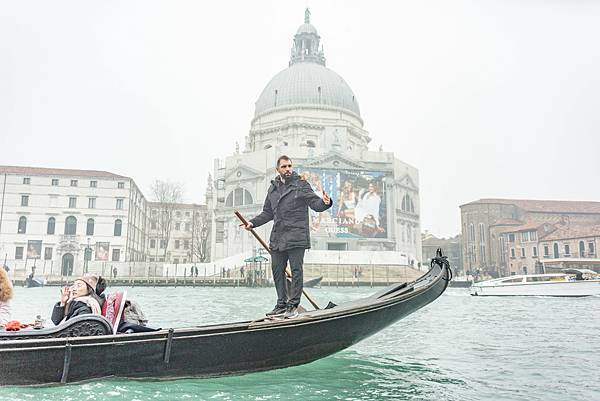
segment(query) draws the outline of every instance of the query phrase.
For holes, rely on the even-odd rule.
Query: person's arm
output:
[[[57,325],[63,320],[64,316],[65,306],[61,306],[59,301],[54,306],[51,317],[52,322],[56,325]]]
[[[263,211],[257,216],[250,220],[249,223],[254,227],[258,227],[272,220],[274,216],[268,194],[267,195],[263,207]]]
[[[330,208],[333,204],[332,198],[329,198],[329,204],[325,203],[312,189],[306,181],[302,181],[301,188],[302,195],[309,207],[313,210],[317,212],[322,212]],[[323,191],[324,195],[326,193]]]

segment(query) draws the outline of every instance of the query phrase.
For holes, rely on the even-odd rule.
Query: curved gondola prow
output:
[[[450,264],[446,256],[443,255],[441,247],[436,250],[436,255],[433,259],[432,257],[430,264],[432,270],[433,269],[435,264],[436,265],[443,269],[444,267],[447,271],[448,277],[446,280],[448,282],[452,280],[453,276],[453,275]]]
[[[411,282],[398,283],[391,285],[369,297],[371,299],[381,299],[407,291],[411,291],[416,287],[425,282],[429,281],[433,278],[439,275],[444,275],[444,270],[446,270],[447,277],[440,278],[445,281],[444,292],[447,287],[449,282],[452,278],[452,271],[446,256],[443,255],[441,248],[438,248],[436,252],[436,257],[432,258],[430,262],[430,269],[421,276]]]

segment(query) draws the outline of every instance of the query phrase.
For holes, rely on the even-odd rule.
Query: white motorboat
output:
[[[571,269],[563,273],[538,274],[522,275],[516,275],[475,283],[471,287],[471,295],[478,296],[545,296],[568,297],[578,297],[596,295],[600,295],[600,279],[595,272],[588,270],[581,270]]]

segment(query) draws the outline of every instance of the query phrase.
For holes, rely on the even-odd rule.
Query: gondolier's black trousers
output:
[[[277,294],[277,307],[284,307],[289,304],[297,307],[300,303],[303,286],[303,261],[305,250],[304,248],[293,248],[285,251],[272,251],[271,255],[272,261],[272,272]],[[288,293],[286,282],[285,270],[288,260],[290,264],[292,275],[292,282]]]

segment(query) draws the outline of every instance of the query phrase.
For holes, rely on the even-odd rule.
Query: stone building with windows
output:
[[[597,255],[597,246],[600,241],[600,225],[594,224],[571,224],[564,220],[557,223],[531,223],[508,229],[502,234],[506,247],[504,258],[510,274],[523,274],[540,273],[558,270],[569,267],[593,269],[600,271],[600,260]]]
[[[205,205],[181,203],[173,203],[165,204],[157,202],[149,202],[149,222],[148,237],[149,241],[148,250],[148,262],[163,262],[177,264],[184,263],[204,263],[210,261],[210,215]]]
[[[32,266],[36,266],[36,273],[74,275],[83,273],[88,261],[143,261],[146,254],[146,239],[147,203],[142,193],[131,178],[103,171],[9,166],[0,166],[0,257],[14,271],[30,272]]]
[[[529,223],[518,225],[505,229],[499,233],[501,242],[504,246],[504,251],[501,255],[500,263],[505,263],[508,274],[524,274],[541,273],[542,269],[540,265],[540,250],[539,239],[554,231],[557,228],[551,223],[529,222]]]
[[[314,191],[320,195],[325,191],[332,197],[334,207],[323,213],[310,212],[312,249],[328,251],[401,251],[415,267],[421,262],[419,178],[417,169],[398,159],[390,152],[369,150],[370,134],[364,127],[357,97],[342,77],[327,67],[320,36],[310,21],[310,13],[306,9],[305,20],[294,35],[288,67],[274,76],[267,84],[255,104],[255,111],[244,148],[225,158],[216,160],[214,166],[214,193],[208,197],[209,207],[214,210],[214,226],[213,255],[216,260],[251,251],[258,245],[251,235],[240,228],[233,211],[238,210],[249,219],[261,212],[267,189],[276,174],[275,167],[277,158],[284,153],[291,158],[295,169],[310,183]],[[271,223],[257,229],[264,239],[269,239]]]
[[[439,238],[432,234],[425,231],[422,235],[422,255],[424,263],[429,263],[432,258],[436,257],[437,248],[441,248],[444,256],[447,256],[449,262],[454,271],[462,271],[463,269],[462,251],[461,244],[461,236],[459,234],[454,237],[446,238]]]
[[[505,275],[512,271],[523,271],[524,265],[529,273],[535,270],[535,260],[539,259],[540,247],[533,248],[530,234],[520,234],[533,232],[538,239],[547,234],[557,224],[576,226],[600,224],[600,202],[503,199],[482,199],[459,206],[461,211],[462,243],[465,271],[483,270],[492,275]],[[515,242],[509,244],[512,232]],[[511,248],[515,250],[515,256],[512,260]],[[525,257],[520,256],[524,249]],[[533,257],[534,250],[538,256]]]

